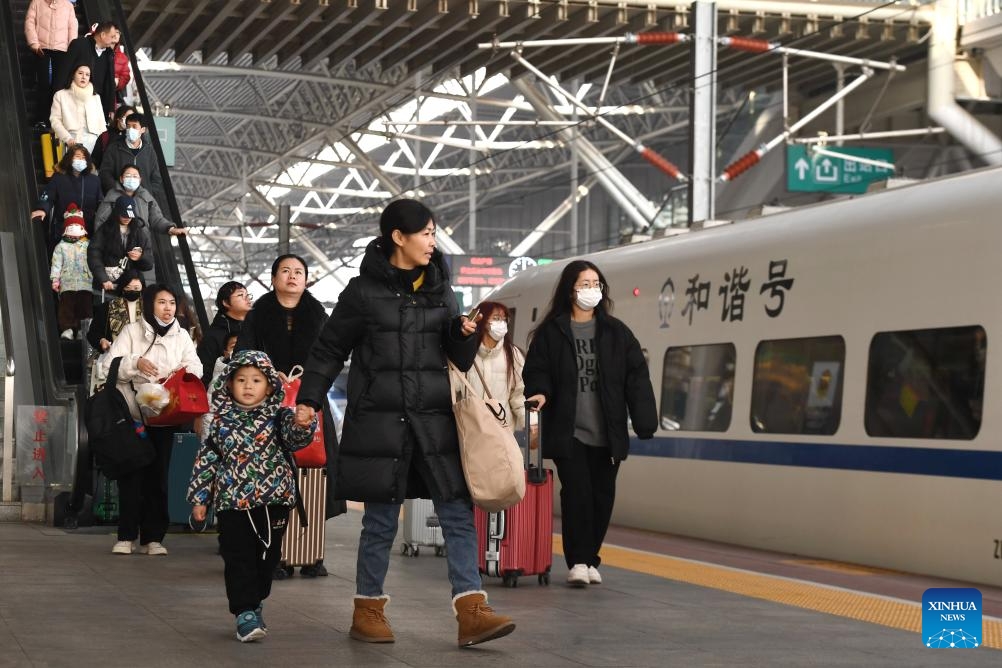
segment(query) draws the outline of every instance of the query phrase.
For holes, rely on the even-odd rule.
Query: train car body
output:
[[[1002,584],[1002,422],[992,405],[1002,400],[1002,307],[995,282],[1002,270],[1002,169],[987,169],[595,253],[587,257],[605,273],[615,305],[613,314],[630,325],[648,356],[662,426],[653,440],[631,442],[631,454],[620,470],[615,524],[801,555],[997,585]],[[523,271],[490,296],[514,309],[514,336],[520,346],[544,314],[564,261]]]

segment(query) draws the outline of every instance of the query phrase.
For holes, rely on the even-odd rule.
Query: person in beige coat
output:
[[[73,4],[68,0],[32,0],[25,17],[24,32],[26,41],[34,56],[31,63],[36,77],[36,96],[35,121],[38,126],[44,125],[51,106],[54,89],[53,83],[54,75],[60,68],[70,42],[78,37],[78,21],[75,15]]]
[[[202,365],[190,336],[179,324],[175,316],[179,295],[174,289],[162,284],[155,284],[146,288],[143,295],[143,319],[125,326],[113,343],[101,366],[101,370],[106,376],[113,360],[121,356],[118,389],[125,398],[138,430],[143,430],[141,416],[133,387],[146,382],[162,381],[180,367],[201,378]],[[151,555],[166,555],[167,551],[162,542],[169,523],[167,480],[174,434],[183,429],[169,426],[145,426],[145,433],[154,446],[156,457],[152,463],[119,479],[120,505],[118,538],[111,553],[127,555],[134,552],[134,541],[139,540],[139,553]]]
[[[54,95],[50,113],[50,123],[56,137],[68,146],[83,145],[88,151],[92,151],[98,136],[106,130],[106,122],[100,98],[94,94],[93,86],[90,81],[91,74],[89,65],[78,65],[74,70],[72,80],[67,88],[60,90]]]
[[[509,329],[510,315],[508,310],[502,303],[485,301],[477,307],[482,317],[477,326],[480,343],[474,365],[467,373],[467,378],[476,392],[483,394],[485,381],[492,397],[507,407],[511,418],[508,422],[514,432],[523,429],[525,424],[524,385],[522,377],[525,356],[513,343]]]

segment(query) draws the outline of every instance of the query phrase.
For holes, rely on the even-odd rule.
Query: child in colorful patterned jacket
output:
[[[281,545],[290,511],[296,504],[296,488],[290,453],[309,444],[316,426],[316,419],[306,428],[296,426],[296,412],[291,408],[280,406],[284,395],[283,383],[265,352],[242,351],[233,355],[222,374],[213,384],[211,409],[207,434],[197,454],[187,497],[193,505],[193,519],[204,522],[209,502],[214,505],[220,533],[220,551],[225,563],[225,581],[230,613],[236,615],[237,638],[242,642],[250,642],[266,636],[268,630],[262,618],[262,602],[270,593],[273,573],[281,557]]]

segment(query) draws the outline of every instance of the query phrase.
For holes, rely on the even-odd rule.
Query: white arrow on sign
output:
[[[800,158],[794,165],[798,173],[800,180],[805,180],[806,174],[810,169],[810,165],[804,158]]]

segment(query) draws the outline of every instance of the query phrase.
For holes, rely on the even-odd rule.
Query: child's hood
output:
[[[284,398],[284,387],[278,372],[265,352],[250,350],[245,350],[234,353],[211,388],[214,404],[223,398],[232,400],[229,387],[229,381],[238,369],[245,366],[254,366],[264,374],[274,391],[265,399],[265,403],[274,403],[277,407]]]

